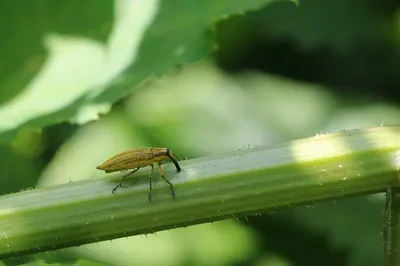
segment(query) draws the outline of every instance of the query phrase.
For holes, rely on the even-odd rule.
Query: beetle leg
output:
[[[163,163],[158,162],[158,166],[161,174],[161,177],[170,185],[171,191],[171,193],[174,200],[175,198],[175,194],[173,186],[170,182],[170,181],[167,180],[164,175],[164,170],[161,165]]]
[[[122,186],[122,182],[124,178],[133,174],[137,171],[138,171],[140,167],[137,167],[137,168],[126,174],[122,176],[122,177],[119,184],[115,187],[113,188],[112,193],[115,193],[116,189],[120,187],[124,187]]]
[[[151,202],[151,198],[152,184],[152,175],[154,171],[154,167],[152,163],[150,166],[151,166],[151,170],[149,176],[149,187],[148,198],[149,202]]]

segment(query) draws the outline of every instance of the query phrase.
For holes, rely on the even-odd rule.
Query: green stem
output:
[[[184,171],[177,173],[173,165],[165,165],[166,177],[175,185],[176,199],[172,199],[169,186],[155,173],[152,196],[152,203],[148,203],[148,169],[141,169],[130,180],[136,184],[130,185],[128,179],[114,195],[110,192],[119,179],[104,177],[1,196],[0,201],[0,258],[15,256],[146,233],[245,215],[259,214],[275,207],[361,193],[374,193],[399,185],[400,151],[400,126],[388,126],[323,135],[290,142],[272,147],[258,147],[210,157],[199,158],[180,162]]]

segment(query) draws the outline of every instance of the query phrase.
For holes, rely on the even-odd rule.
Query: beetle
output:
[[[104,162],[104,163],[96,167],[96,169],[102,170],[108,173],[133,169],[135,169],[122,176],[120,182],[117,186],[113,188],[112,193],[114,193],[120,187],[122,187],[122,182],[125,177],[132,175],[142,167],[150,166],[151,170],[149,176],[149,189],[148,196],[149,202],[151,202],[152,180],[152,175],[154,171],[154,163],[157,163],[160,171],[161,176],[170,186],[173,199],[175,199],[175,194],[173,186],[170,181],[165,178],[164,171],[162,167],[162,163],[167,159],[171,160],[175,166],[178,172],[180,172],[181,168],[177,161],[179,160],[176,155],[167,148],[158,148],[149,147],[145,148],[142,148],[130,150],[117,154]]]

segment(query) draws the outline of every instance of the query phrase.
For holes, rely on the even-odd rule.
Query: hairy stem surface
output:
[[[176,199],[172,199],[169,186],[159,177],[157,172],[153,175],[154,187],[152,194],[152,204],[148,200],[148,169],[141,169],[114,194],[110,192],[120,178],[104,177],[0,196],[0,258],[39,252],[89,243],[186,226],[245,215],[259,214],[276,207],[356,194],[380,192],[399,185],[400,159],[400,126],[389,126],[320,135],[311,138],[293,141],[272,147],[257,147],[209,157],[204,157],[180,162],[182,170],[179,174],[171,163],[165,166],[166,177],[174,184]]]

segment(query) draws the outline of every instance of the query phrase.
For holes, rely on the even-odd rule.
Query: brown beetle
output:
[[[175,194],[173,186],[164,176],[164,170],[162,167],[162,162],[167,159],[170,159],[174,164],[178,172],[180,172],[181,168],[177,161],[178,160],[175,154],[171,152],[168,148],[153,148],[149,147],[147,148],[142,148],[130,150],[120,153],[112,157],[99,166],[96,167],[96,169],[103,170],[107,173],[132,169],[134,169],[122,177],[120,182],[112,191],[113,194],[118,187],[122,187],[122,182],[124,178],[133,174],[137,171],[142,167],[150,166],[151,170],[149,176],[149,187],[150,187],[148,195],[149,202],[151,202],[152,180],[152,175],[154,171],[154,163],[157,163],[160,171],[161,176],[170,186],[173,199],[175,198]]]

